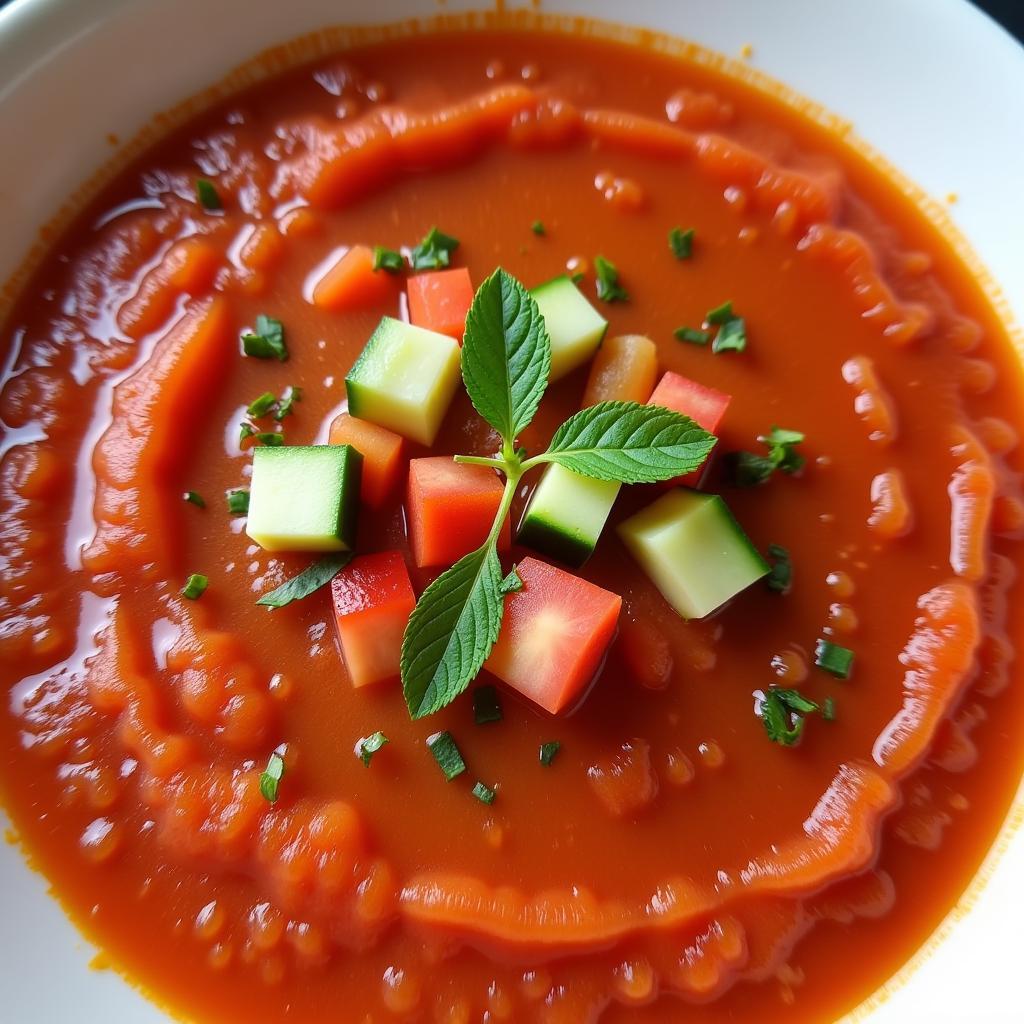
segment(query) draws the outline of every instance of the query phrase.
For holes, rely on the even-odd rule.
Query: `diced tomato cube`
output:
[[[615,632],[622,602],[621,597],[556,567],[529,557],[517,564],[517,572],[523,583],[522,589],[506,596],[503,622],[497,642],[485,664],[487,670],[554,715],[571,704],[592,679]]]
[[[338,634],[348,672],[353,686],[359,687],[395,678],[399,675],[401,648],[404,631],[416,600],[402,553],[393,551],[358,556],[332,579],[332,596]]]
[[[658,405],[687,416],[704,429],[717,436],[719,427],[731,401],[731,396],[713,388],[702,385],[671,371],[667,371],[655,389],[647,404]],[[693,472],[666,482],[663,486],[667,488],[681,485],[696,488],[710,463],[710,457],[702,466]]]
[[[364,245],[354,245],[315,283],[312,294],[313,304],[323,309],[335,312],[386,307],[392,304],[398,298],[399,286],[395,276],[382,269],[373,270],[373,250]]]
[[[394,491],[402,472],[404,461],[404,439],[386,428],[352,416],[348,413],[342,413],[330,424],[329,443],[335,445],[349,444],[363,456],[360,496],[362,501],[371,507],[379,508]]]
[[[408,498],[406,509],[411,543],[417,567],[449,566],[480,546],[488,536],[503,495],[504,485],[494,471],[486,467],[455,463],[449,455],[410,460]],[[507,516],[499,537],[499,550],[508,549],[511,541],[510,521]]]
[[[474,292],[469,273],[465,268],[454,268],[441,271],[420,274],[408,279],[407,290],[410,322],[415,325],[453,337],[462,344],[466,316],[473,300]]]

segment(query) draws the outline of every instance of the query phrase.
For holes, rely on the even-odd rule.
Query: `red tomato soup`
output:
[[[194,119],[124,170],[55,243],[5,318],[3,390],[0,785],[16,830],[64,904],[118,965],[170,1007],[203,1022],[825,1021],[854,1006],[905,962],[959,897],[1000,827],[1020,775],[1024,710],[1010,636],[1021,635],[1020,381],[1015,353],[975,279],[899,188],[838,139],[782,103],[707,68],[593,38],[495,32],[400,39],[332,56],[254,86]],[[515,478],[449,457],[534,457],[585,406],[591,455]],[[551,379],[535,415],[518,418],[507,443],[473,407],[466,386],[500,391],[511,364],[536,391]],[[460,598],[450,576],[406,629],[425,587],[468,552],[478,603],[450,644],[445,625]],[[642,450],[593,480],[594,453],[628,433]],[[308,594],[274,609],[256,601],[314,565]],[[518,354],[502,348],[502,301]]]

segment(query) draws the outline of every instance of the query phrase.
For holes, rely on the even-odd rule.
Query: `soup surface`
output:
[[[963,890],[999,826],[1020,775],[1024,713],[1009,635],[1020,635],[1019,378],[1011,347],[971,276],[895,187],[823,129],[718,73],[639,49],[572,37],[481,33],[400,40],[334,56],[252,88],[196,119],[123,172],[60,239],[5,320],[3,387],[0,786],[19,835],[66,905],[117,962],[171,1006],[204,1021],[818,1021],[832,1019],[869,994],[917,948]],[[329,310],[311,300],[317,283],[349,246],[413,247],[434,225],[460,240],[450,259],[479,285],[499,264],[530,288],[567,271],[610,324],[608,335],[645,334],[656,342],[659,367],[733,396],[703,489],[722,494],[756,548],[785,547],[794,571],[786,593],[756,583],[708,618],[684,622],[627,553],[614,527],[662,493],[652,486],[624,487],[594,555],[578,575],[623,598],[616,636],[585,699],[554,718],[498,682],[503,719],[479,726],[469,693],[429,718],[411,721],[397,680],[354,689],[337,646],[329,587],[272,612],[255,600],[309,564],[312,555],[269,553],[251,541],[224,495],[248,487],[256,438],[239,435],[256,396],[302,388],[289,416],[255,423],[289,445],[322,443],[346,400],[345,378],[381,316],[406,317],[405,273],[384,279],[359,309]],[[726,453],[755,450],[773,425],[801,432],[802,470],[737,488]],[[417,593],[438,573],[413,567],[401,490],[358,521],[358,551],[402,551]],[[409,444],[404,455],[492,454],[498,442],[460,388],[431,449]],[[799,744],[773,744],[758,711],[769,687],[794,688],[831,714],[808,714]],[[586,366],[553,383],[521,443],[534,453],[582,402]],[[746,324],[746,350],[716,352],[673,336],[728,300]],[[239,339],[264,314],[284,324],[288,361],[245,356]],[[440,729],[450,731],[469,769],[448,783],[424,742]],[[814,665],[820,638],[855,652],[851,676],[840,681]],[[607,303],[595,292],[597,255],[615,264],[628,299]],[[275,803],[261,794],[260,777],[275,749],[285,758]],[[692,255],[679,260],[665,240],[671,227],[694,228]],[[380,729],[390,741],[364,766],[355,744]],[[224,209],[203,208],[196,179],[210,180]],[[181,596],[191,573],[210,581],[200,599]],[[537,473],[528,476],[511,512],[516,523]],[[477,779],[497,794],[489,805],[471,794]],[[531,552],[515,545],[502,559],[506,569]],[[543,765],[537,748],[554,740],[559,754]]]

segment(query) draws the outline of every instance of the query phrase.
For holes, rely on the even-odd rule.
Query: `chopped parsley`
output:
[[[242,444],[251,438],[257,443],[269,447],[278,447],[284,444],[284,433],[269,431],[258,431],[250,422],[244,421],[240,425],[239,443]]]
[[[255,330],[242,335],[243,352],[247,356],[263,359],[274,358],[283,362],[289,358],[284,336],[283,324],[275,318],[261,314],[257,316]]]
[[[382,731],[377,731],[372,734],[359,740],[356,745],[355,750],[356,755],[360,758],[365,766],[369,766],[374,755],[378,751],[390,741]]]
[[[730,300],[708,311],[705,318],[706,322],[719,328],[712,343],[712,352],[716,354],[728,351],[741,352],[745,350],[747,342],[746,333],[746,327],[744,318],[735,314]]]
[[[197,491],[188,490],[182,494],[183,500],[196,506],[203,509],[206,507],[206,503],[202,496]]]
[[[852,650],[825,639],[818,639],[815,650],[815,665],[837,678],[847,681],[851,674],[855,656]]]
[[[372,268],[374,271],[383,270],[389,273],[396,274],[402,272],[405,267],[405,260],[401,253],[378,245],[374,247]]]
[[[496,791],[477,780],[472,790],[472,795],[485,804],[489,805],[494,802],[496,795]]]
[[[285,773],[285,764],[284,759],[280,752],[275,750],[269,757],[266,769],[260,775],[259,783],[261,795],[271,804],[276,803],[279,795],[279,785]]]
[[[461,774],[466,770],[466,765],[451,734],[447,731],[432,734],[426,741],[427,745],[448,781],[452,780]]]
[[[619,283],[618,271],[615,265],[599,254],[594,261],[594,265],[597,281],[597,294],[599,299],[609,303],[629,300],[629,294]]]
[[[476,688],[473,693],[473,709],[475,722],[479,725],[500,721],[504,717],[498,693],[494,686],[488,684]]]
[[[723,325],[733,319],[734,315],[731,301],[726,301],[719,306],[714,308],[707,313],[705,318],[708,323],[714,325],[719,326]]]
[[[286,416],[293,414],[294,404],[302,400],[302,388],[294,386],[289,386],[286,392],[281,398],[277,400],[277,409],[274,414],[274,419],[279,422],[283,420]]]
[[[541,237],[546,236],[546,228],[542,221],[536,219],[531,226],[531,230],[534,235]]]
[[[668,241],[669,247],[676,259],[681,260],[691,259],[695,232],[693,227],[684,230],[677,226],[668,231]]]
[[[835,703],[833,697],[827,697],[823,703],[822,708],[822,718],[826,721],[834,721],[836,717],[835,708]]]
[[[560,751],[560,741],[549,741],[541,744],[539,750],[539,760],[541,765],[546,766],[550,766]]]
[[[770,689],[764,696],[760,706],[762,722],[770,740],[784,746],[793,746],[802,736],[806,716],[819,710],[818,704],[804,697],[795,689]]]
[[[230,514],[236,516],[243,516],[248,514],[250,493],[248,489],[230,489],[226,494],[226,500],[228,508]]]
[[[711,334],[703,330],[691,328],[687,326],[682,326],[675,329],[673,332],[674,337],[679,341],[699,345],[707,345],[711,338]]]
[[[777,469],[789,474],[797,473],[805,463],[805,459],[795,448],[806,439],[803,433],[773,426],[768,435],[759,435],[757,439],[769,449],[767,455],[742,451],[730,453],[726,459],[733,485],[741,487],[755,486],[768,480]]]
[[[786,548],[776,544],[770,544],[767,549],[767,556],[772,568],[765,578],[765,585],[772,591],[783,594],[787,593],[791,587],[793,570],[789,554]]]
[[[181,591],[182,596],[188,599],[193,600],[200,598],[207,588],[209,582],[207,576],[200,574],[193,574],[188,577],[185,585]]]
[[[216,212],[223,211],[223,203],[214,183],[207,178],[197,178],[195,186],[197,199],[202,207],[209,212]]]
[[[247,414],[255,418],[260,418],[268,414],[274,407],[277,403],[277,398],[272,392],[265,392],[247,406]]]
[[[460,245],[459,240],[440,231],[434,225],[420,243],[411,251],[410,256],[411,263],[414,270],[434,270],[449,267],[451,259],[451,253]]]

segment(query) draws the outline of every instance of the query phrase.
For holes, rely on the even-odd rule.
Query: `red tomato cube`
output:
[[[449,455],[410,460],[409,484],[406,510],[411,544],[417,567],[449,566],[481,545],[487,538],[502,498],[504,486],[497,474],[488,467],[457,464]],[[499,550],[510,547],[511,535],[510,520],[507,516],[499,537]]]
[[[702,385],[671,371],[666,371],[646,404],[658,405],[687,416],[704,429],[717,436],[719,427],[731,401],[731,396],[713,388]],[[703,465],[693,472],[666,482],[662,486],[667,488],[681,485],[696,488],[710,463],[711,455]]]
[[[487,670],[552,714],[556,714],[574,702],[594,676],[614,635],[622,603],[621,597],[567,572],[528,556],[516,566],[524,587],[506,597],[503,622],[497,642],[485,664]]]
[[[399,677],[402,640],[407,623],[416,601],[405,562],[400,552],[393,551],[357,556],[332,579],[332,596],[338,634],[346,666],[353,686],[359,687]]]
[[[403,469],[404,439],[386,428],[352,416],[348,413],[342,413],[330,424],[329,443],[335,445],[349,444],[363,456],[360,492],[360,499],[372,508],[380,507],[394,491]]]
[[[441,271],[419,274],[408,279],[407,289],[410,323],[452,337],[462,343],[466,316],[475,295],[468,270],[464,268],[454,268]]]

